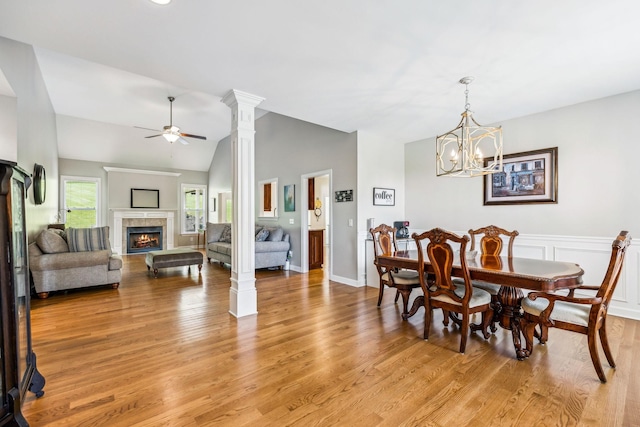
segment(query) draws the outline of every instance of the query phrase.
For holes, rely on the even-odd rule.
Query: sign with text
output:
[[[388,206],[395,206],[395,190],[386,188],[377,188],[373,187],[373,205]]]

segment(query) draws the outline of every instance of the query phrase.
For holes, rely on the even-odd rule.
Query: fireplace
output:
[[[147,227],[127,227],[126,239],[127,253],[136,253],[147,252],[155,250],[163,250],[163,230],[162,226]]]

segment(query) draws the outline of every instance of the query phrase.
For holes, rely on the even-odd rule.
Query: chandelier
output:
[[[436,137],[436,176],[470,177],[491,174],[502,169],[502,127],[490,127],[480,125],[473,117],[468,98],[468,85],[473,81],[473,77],[463,77],[459,82],[465,85],[465,111],[461,114],[462,118],[456,128]]]

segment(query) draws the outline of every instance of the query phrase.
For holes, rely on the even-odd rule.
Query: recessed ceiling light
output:
[[[170,0],[150,0],[154,3],[161,5],[166,5],[170,3],[172,1]]]

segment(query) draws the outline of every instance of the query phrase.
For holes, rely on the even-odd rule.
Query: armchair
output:
[[[621,231],[617,238],[612,242],[612,251],[609,264],[601,286],[581,286],[576,289],[596,291],[596,295],[592,297],[575,297],[573,289],[566,295],[537,292],[530,293],[527,298],[523,298],[521,306],[524,312],[522,321],[528,354],[532,352],[535,327],[538,323],[547,327],[552,327],[580,333],[587,335],[589,352],[596,372],[601,382],[607,382],[599,357],[595,334],[599,335],[601,344],[609,365],[615,369],[615,362],[609,346],[606,331],[606,323],[607,309],[620,276],[627,247],[631,243],[631,238],[627,231]],[[546,332],[539,338],[542,344],[546,339]]]

